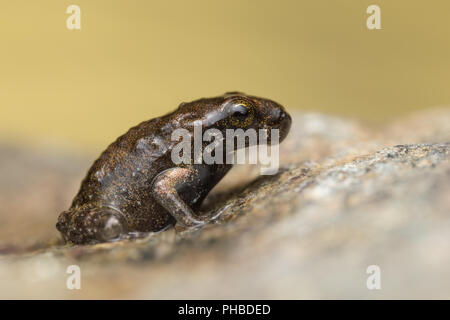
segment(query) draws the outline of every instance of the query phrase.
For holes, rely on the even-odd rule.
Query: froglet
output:
[[[201,123],[203,131],[214,127],[225,135],[225,129],[278,129],[280,142],[287,136],[291,125],[291,118],[282,105],[271,100],[236,92],[229,92],[224,95],[212,98],[203,98],[187,103],[183,103],[174,111],[166,115],[143,122],[132,128],[109,146],[92,165],[82,183],[80,188],[69,209],[60,214],[56,226],[65,241],[77,244],[89,244],[127,239],[139,234],[160,231],[176,224],[180,224],[187,227],[205,224],[216,218],[212,215],[199,215],[199,207],[211,189],[223,178],[233,165],[225,163],[220,164],[190,163],[174,164],[170,153],[178,141],[172,141],[172,131],[182,127],[194,135],[194,122]]]

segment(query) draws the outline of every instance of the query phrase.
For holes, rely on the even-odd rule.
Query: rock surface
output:
[[[450,298],[450,109],[443,108],[416,114],[380,128],[369,128],[358,122],[325,115],[306,113],[293,114],[293,130],[280,149],[281,171],[275,176],[258,176],[257,167],[236,167],[213,191],[205,203],[205,210],[222,210],[222,216],[217,222],[198,229],[179,228],[151,235],[143,240],[86,246],[69,246],[62,243],[54,227],[58,213],[67,207],[92,159],[59,152],[51,152],[2,147],[0,161],[0,298],[208,298],[234,298],[277,299],[288,298]],[[66,267],[74,264],[80,266],[82,274],[82,290],[68,290]],[[378,265],[381,269],[381,290],[367,290],[368,265]]]

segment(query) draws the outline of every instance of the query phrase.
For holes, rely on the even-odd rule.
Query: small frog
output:
[[[68,210],[60,213],[56,226],[66,241],[76,244],[87,244],[133,238],[146,233],[161,231],[177,223],[187,227],[201,225],[216,219],[215,214],[203,215],[197,213],[202,202],[209,192],[226,174],[231,168],[233,164],[204,164],[174,164],[171,157],[171,151],[179,141],[173,141],[171,136],[174,129],[183,128],[194,135],[194,122],[201,123],[203,131],[214,127],[225,135],[225,129],[279,129],[280,142],[286,137],[291,125],[291,118],[281,105],[271,100],[248,95],[238,92],[229,92],[221,96],[212,98],[204,98],[187,103],[181,103],[178,109],[164,116],[145,121],[132,128],[109,146],[92,165],[82,183],[79,191]]]

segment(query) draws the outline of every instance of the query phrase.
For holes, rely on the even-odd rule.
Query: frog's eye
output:
[[[230,122],[234,125],[238,127],[245,127],[249,125],[253,122],[254,114],[254,108],[250,101],[239,99],[232,102],[230,113],[231,113]]]

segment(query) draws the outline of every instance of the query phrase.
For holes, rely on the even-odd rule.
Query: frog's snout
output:
[[[269,129],[274,129],[279,130],[279,142],[285,139],[291,127],[292,119],[283,106],[273,101],[269,100],[265,100],[262,119],[263,117],[264,128]]]
[[[70,217],[69,218],[70,212],[68,211],[63,211],[59,216],[56,225],[57,230],[60,232],[64,240],[66,241],[68,240],[66,235],[68,230],[69,221]]]
[[[286,137],[290,129],[292,123],[292,119],[290,115],[284,110],[281,110],[279,117],[278,124],[278,128],[280,132],[279,135],[280,139],[280,143]]]

